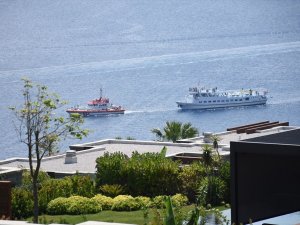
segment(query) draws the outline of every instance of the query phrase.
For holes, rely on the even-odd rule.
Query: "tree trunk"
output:
[[[221,159],[219,152],[218,147],[214,149],[216,150],[218,156],[219,162]]]
[[[39,208],[38,203],[38,178],[40,167],[41,161],[39,147],[39,131],[35,131],[35,139],[36,141],[35,146],[36,162],[36,168],[33,174],[33,187],[34,205],[34,216],[33,221],[34,223],[38,223]]]
[[[33,178],[33,189],[34,205],[34,209],[33,213],[34,211],[33,223],[38,223],[39,208],[38,207],[38,194],[37,179],[39,177],[35,176]]]

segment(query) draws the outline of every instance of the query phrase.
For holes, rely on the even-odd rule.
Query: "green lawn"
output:
[[[142,210],[137,211],[125,212],[119,212],[107,210],[96,214],[78,215],[59,215],[55,216],[47,215],[43,215],[39,217],[39,222],[42,223],[60,223],[75,224],[80,223],[86,221],[97,221],[108,222],[125,223],[143,225],[145,224],[144,215],[143,217],[144,213]],[[194,205],[190,205],[182,208],[182,214],[186,214],[194,208]],[[149,209],[149,217],[148,221],[154,218],[154,211],[153,209]],[[219,207],[216,207],[220,210],[222,210],[227,209],[223,206]],[[27,221],[32,221],[32,218],[28,218]],[[164,212],[161,209],[160,212]]]
[[[95,214],[77,215],[58,215],[54,216],[48,215],[43,215],[39,216],[39,222],[42,223],[60,223],[75,224],[80,223],[86,221],[97,221],[108,222],[125,223],[142,225],[145,224],[144,213],[142,210],[137,211],[125,212],[120,212],[108,210]],[[182,213],[187,213],[195,207],[191,204],[190,206],[186,206],[182,208]],[[153,209],[149,209],[149,220],[154,217],[154,211]],[[32,217],[27,219],[27,221],[32,221]],[[162,212],[162,210],[159,211]]]

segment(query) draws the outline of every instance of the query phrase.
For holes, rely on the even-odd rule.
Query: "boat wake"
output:
[[[148,110],[129,110],[125,111],[125,114],[129,114],[144,113],[152,113],[161,112],[165,112],[176,111],[175,107],[174,109],[156,109],[150,110],[152,109]]]
[[[271,98],[269,102],[266,104],[275,105],[287,104],[296,103],[300,103],[300,97],[292,97],[294,98],[281,99],[283,100],[278,99],[274,100],[274,98]]]
[[[125,111],[125,114],[131,114],[140,113],[144,113],[146,111]]]
[[[296,52],[300,51],[300,41],[295,42],[289,42],[272,44],[262,45],[258,45],[234,48],[211,50],[207,51],[183,53],[163,55],[147,57],[113,60],[98,62],[92,62],[77,64],[37,68],[18,70],[0,71],[1,75],[15,73],[36,72],[40,75],[44,73],[52,73],[71,72],[77,73],[98,71],[105,72],[110,72],[140,69],[165,66],[172,66],[184,64],[189,64],[207,61],[213,61],[231,59],[243,57],[249,57],[273,54]]]

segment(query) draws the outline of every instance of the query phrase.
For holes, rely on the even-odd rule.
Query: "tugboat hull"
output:
[[[120,106],[116,106],[110,103],[109,98],[102,97],[102,88],[100,88],[100,97],[96,99],[94,99],[88,102],[87,107],[80,107],[78,106],[67,109],[66,112],[70,114],[75,113],[81,114],[81,115],[85,117],[92,116],[100,116],[113,115],[124,114],[125,110],[124,108]]]
[[[72,113],[76,113],[80,114],[85,117],[94,116],[100,116],[115,115],[124,114],[125,112],[125,110],[90,110],[74,109],[69,109],[66,111],[70,114]]]

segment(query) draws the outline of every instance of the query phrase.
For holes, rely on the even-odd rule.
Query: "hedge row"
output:
[[[96,160],[97,166],[96,181],[96,185],[102,194],[108,195],[113,197],[117,192],[118,194],[125,193],[134,196],[143,196],[152,197],[160,195],[173,195],[176,193],[181,193],[187,196],[191,202],[195,202],[200,189],[204,189],[203,203],[217,205],[224,201],[229,203],[230,168],[228,162],[219,163],[218,170],[213,176],[218,177],[211,182],[206,182],[207,170],[203,163],[193,163],[191,166],[179,167],[179,162],[175,162],[168,158],[162,153],[145,153],[141,154],[137,152],[133,152],[131,158],[119,151],[114,153],[106,153]],[[216,199],[210,196],[215,194],[219,195]]]
[[[45,212],[48,203],[52,200],[58,197],[69,197],[75,195],[86,197],[91,197],[95,195],[95,188],[93,180],[88,176],[84,176],[74,175],[75,176],[65,177],[61,179],[50,179],[41,183],[39,191],[39,202],[40,210],[41,212]]]
[[[59,179],[52,179],[44,172],[40,171],[38,179],[39,192],[39,209],[40,213],[46,213],[47,206],[50,201],[59,197],[64,197],[66,198],[75,195],[86,197],[90,198],[96,194],[95,189],[94,181],[88,176],[84,176],[76,175]],[[12,217],[20,219],[32,216],[33,212],[33,206],[32,187],[31,178],[29,172],[25,170],[22,177],[22,187],[12,188]]]
[[[110,154],[106,153],[96,160],[97,164],[96,183],[97,187],[107,184],[118,184],[125,187],[127,193],[133,196],[144,196],[153,197],[159,195],[173,195],[179,192],[178,181],[179,167],[179,163],[175,162],[161,154],[157,153],[147,153],[141,154],[137,152],[133,152],[131,158],[120,152]]]
[[[206,169],[202,163],[195,163],[191,165],[180,168],[178,162],[174,162],[159,153],[149,153],[141,154],[134,152],[131,159],[122,153],[105,154],[97,159],[97,172],[96,187],[94,182],[90,177],[77,175],[60,179],[51,179],[46,173],[40,172],[39,177],[39,203],[40,213],[46,213],[47,206],[50,201],[59,197],[67,198],[75,195],[90,198],[99,192],[105,196],[101,198],[101,205],[104,210],[111,209],[113,204],[107,196],[113,197],[124,194],[130,195],[134,197],[139,196],[148,196],[146,197],[139,197],[140,202],[147,202],[150,196],[152,199],[151,204],[160,207],[163,205],[157,196],[168,195],[173,195],[176,193],[181,193],[187,196],[190,202],[195,202],[196,195],[200,197],[199,200],[202,205],[210,204],[217,205],[222,201],[229,202],[230,167],[228,162],[223,163],[219,166],[214,178],[207,178]],[[13,188],[12,197],[12,216],[19,219],[28,217],[32,215],[33,202],[31,182],[29,173],[24,173],[22,188]],[[135,208],[134,203],[133,206],[125,206],[131,209]],[[150,202],[142,204],[148,206]],[[114,206],[116,211],[118,206]]]
[[[133,197],[129,195],[120,195],[114,198],[112,198],[99,194],[92,198],[88,198],[79,196],[74,196],[67,198],[60,197],[53,200],[49,202],[47,209],[47,213],[52,215],[71,214],[82,214],[95,213],[99,212],[103,209],[107,210],[109,209],[115,211],[132,211],[139,210],[145,207],[153,207],[162,208],[166,205],[164,203],[166,196],[158,196],[151,200],[149,197],[137,196],[139,197]],[[177,194],[173,196],[172,195],[171,199],[174,206],[177,207],[183,206],[187,204],[188,200],[186,196],[179,194]]]
[[[52,215],[67,214],[77,215],[82,214],[87,214],[100,212],[102,209],[101,205],[96,202],[95,200],[80,196],[72,196],[68,198],[60,197],[50,201],[47,208],[47,212]]]

